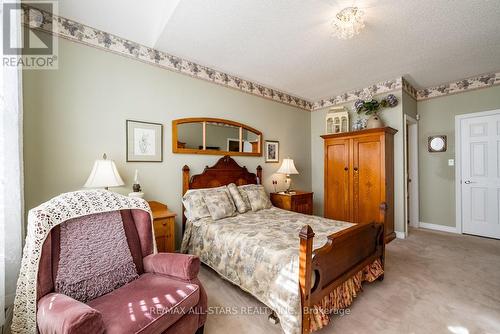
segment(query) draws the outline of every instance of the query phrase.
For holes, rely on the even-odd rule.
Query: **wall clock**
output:
[[[447,139],[446,135],[440,135],[436,136],[429,136],[428,139],[428,151],[433,153],[436,152],[445,152],[447,148]]]

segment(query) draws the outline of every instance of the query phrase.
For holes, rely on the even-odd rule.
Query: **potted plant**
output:
[[[375,99],[364,101],[360,99],[354,102],[354,108],[359,115],[363,113],[369,117],[367,123],[366,128],[379,128],[385,126],[379,115],[380,109],[388,107],[395,107],[398,103],[397,97],[392,94],[390,94],[379,102]]]

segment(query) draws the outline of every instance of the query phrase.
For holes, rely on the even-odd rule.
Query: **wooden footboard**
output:
[[[337,233],[330,235],[326,244],[313,252],[313,243],[314,233],[311,227],[307,225],[303,227],[300,233],[299,278],[301,292],[302,310],[302,334],[310,333],[311,310],[312,306],[319,304],[324,297],[328,295],[348,279],[352,277],[368,265],[379,259],[383,267],[385,250],[384,235],[384,226],[380,223],[370,223],[366,224],[358,224]]]

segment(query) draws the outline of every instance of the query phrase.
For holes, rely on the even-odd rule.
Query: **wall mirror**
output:
[[[208,118],[184,118],[172,121],[172,147],[173,153],[198,154],[227,155],[254,156],[262,156],[262,133],[256,129],[240,123],[224,119]]]

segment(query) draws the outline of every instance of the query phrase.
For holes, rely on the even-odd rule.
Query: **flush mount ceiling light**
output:
[[[364,13],[357,7],[347,7],[337,13],[336,17],[332,23],[333,27],[338,38],[343,39],[349,39],[358,34],[364,26],[364,18],[363,20]]]

